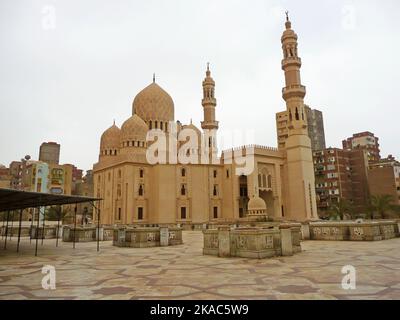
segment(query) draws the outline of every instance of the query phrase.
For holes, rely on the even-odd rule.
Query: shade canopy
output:
[[[98,198],[84,197],[80,196],[58,195],[45,193],[31,192],[9,189],[0,188],[0,211],[17,210],[22,209],[39,207],[46,206],[60,205],[81,203],[98,201],[103,199]]]

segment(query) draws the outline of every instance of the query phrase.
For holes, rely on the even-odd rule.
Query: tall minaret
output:
[[[285,218],[293,220],[303,221],[318,218],[316,203],[315,182],[311,143],[308,133],[307,126],[307,120],[304,108],[304,98],[306,94],[306,88],[301,83],[300,70],[302,63],[298,55],[298,39],[297,35],[291,28],[291,23],[289,19],[288,12],[286,12],[286,30],[284,31],[281,39],[283,52],[282,68],[285,74],[285,79],[286,85],[281,92],[285,101],[288,114],[288,136],[285,145],[287,160],[287,192],[285,214]]]
[[[205,132],[205,136],[207,140],[208,147],[210,148],[210,157],[214,156],[216,160],[217,150],[216,140],[217,136],[217,131],[219,126],[218,121],[216,121],[215,111],[217,102],[215,96],[215,82],[211,76],[211,73],[209,67],[209,63],[207,63],[207,67],[206,76],[202,84],[203,88],[203,96],[202,103],[204,114],[204,121],[201,122],[201,127]]]

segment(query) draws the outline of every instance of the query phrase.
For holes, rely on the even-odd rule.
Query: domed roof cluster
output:
[[[154,78],[152,83],[148,86],[138,93],[134,99],[132,106],[132,116],[124,122],[120,129],[114,124],[103,133],[101,137],[100,150],[100,155],[117,155],[120,148],[133,147],[144,147],[148,130],[152,127],[152,121],[157,128],[157,121],[160,125],[163,123],[166,129],[168,121],[174,121],[174,104],[172,99],[168,93],[155,83]]]
[[[166,122],[174,120],[174,104],[172,99],[169,94],[158,85],[154,82],[148,86],[140,92],[138,93],[133,102],[132,109],[132,114],[136,114],[141,118],[147,123],[152,120],[164,121]]]

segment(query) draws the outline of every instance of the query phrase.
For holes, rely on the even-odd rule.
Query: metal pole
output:
[[[19,224],[18,235],[17,251],[18,253],[19,251],[20,241],[21,235],[22,221],[23,209],[21,209],[20,212]]]
[[[45,236],[45,213],[46,207],[43,207],[43,219],[42,228],[43,226],[42,235],[41,244],[43,247],[43,243]]]
[[[4,249],[6,249],[7,241],[8,232],[8,228],[9,216],[10,212],[8,209],[7,214],[7,219],[5,233],[5,238]]]
[[[2,239],[3,239],[5,231],[4,226],[5,228],[5,212],[0,212],[2,213],[2,217],[3,221],[2,227],[1,231],[2,229],[1,235]]]
[[[39,217],[40,213],[40,206],[38,209],[38,215],[36,231],[35,238],[36,242],[35,247],[35,256],[37,256],[38,246],[39,231],[40,221]]]
[[[60,205],[58,212],[58,222],[57,226],[56,241],[56,247],[58,247],[59,234],[60,226],[61,212],[62,208],[61,210],[62,207]]]
[[[30,233],[29,231],[30,235],[30,243],[31,245],[32,237],[32,233],[34,221],[34,208],[32,209],[31,207],[32,213],[31,224],[30,229]]]
[[[100,209],[96,208],[97,214],[97,221],[98,219],[97,224],[97,252],[99,252],[100,246],[99,248],[100,240]]]
[[[13,227],[14,215],[15,211],[12,211],[12,217],[11,224],[10,237],[10,241],[11,241],[13,234]]]
[[[73,249],[75,249],[76,236],[76,232],[77,216],[77,206],[76,204],[74,211],[74,230],[73,245]]]

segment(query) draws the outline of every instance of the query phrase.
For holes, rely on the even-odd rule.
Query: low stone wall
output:
[[[63,227],[63,231],[62,238],[64,242],[88,242],[97,241],[97,225],[92,224],[94,225],[78,226],[68,225]],[[99,241],[109,241],[113,240],[113,233],[115,228],[112,226],[100,226],[99,230],[100,237]]]
[[[114,229],[113,245],[120,247],[130,247],[141,248],[150,247],[167,246],[178,245],[183,243],[182,238],[182,228],[174,227],[125,227]]]
[[[31,229],[31,238],[34,239],[38,238],[39,239],[43,239],[41,238],[48,239],[54,239],[58,236],[56,235],[59,234],[59,237],[61,237],[61,230],[62,227],[60,225],[60,233],[58,233],[57,234],[58,227],[57,225],[51,226],[41,226],[38,228],[37,226],[33,225]],[[44,238],[43,235],[43,228],[44,230]]]
[[[7,235],[7,236],[16,237],[17,237],[19,232],[19,228],[18,224],[17,226],[13,225],[15,226],[8,226]],[[21,237],[29,237],[30,235],[30,225],[29,227],[25,226],[26,227],[21,227]],[[1,236],[5,236],[6,232],[6,226],[1,226],[0,229],[0,234]]]
[[[395,221],[364,221],[360,222],[315,222],[309,224],[310,234],[310,240],[350,241],[377,241],[391,239],[399,236],[399,224]]]
[[[213,229],[203,230],[204,239],[203,252],[204,255],[212,255],[222,257],[236,257],[260,259],[278,256],[289,256],[302,251],[300,242],[301,234],[301,224],[287,224],[276,227],[272,226],[267,228],[257,227],[246,227],[232,228],[229,226],[221,226],[217,229]]]

